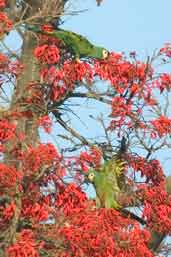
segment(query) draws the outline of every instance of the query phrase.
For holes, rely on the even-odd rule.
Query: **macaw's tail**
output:
[[[27,24],[26,24],[25,28],[30,31],[37,33],[40,33],[42,31],[40,27],[35,25]]]

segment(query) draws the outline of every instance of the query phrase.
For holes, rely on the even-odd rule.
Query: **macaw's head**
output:
[[[103,60],[108,58],[109,54],[109,51],[104,48],[100,47],[94,47],[94,49],[91,57]]]
[[[107,59],[109,56],[109,51],[103,48],[102,51],[102,59]]]
[[[90,169],[85,175],[85,182],[88,182],[93,183],[97,176],[98,176],[98,172],[94,170]]]

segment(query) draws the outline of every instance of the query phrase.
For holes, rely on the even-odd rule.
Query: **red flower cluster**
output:
[[[129,228],[130,222],[131,221],[127,219],[120,216],[120,213],[112,209],[101,209],[97,210],[85,210],[72,217],[70,222],[65,227],[61,229],[61,234],[65,236],[66,242],[67,247],[64,255],[59,256],[70,256],[78,257],[82,256],[107,257],[121,257],[125,256],[130,257],[137,257],[137,251],[139,257],[152,257],[154,256],[149,250],[147,246],[148,241],[150,236],[148,232],[142,229],[136,224],[132,223]]]
[[[78,164],[80,164],[83,171],[83,172],[87,172],[89,168],[89,166],[93,166],[93,167],[98,169],[99,168],[101,163],[102,153],[99,148],[98,148],[94,146],[90,149],[90,153],[85,152],[81,152],[78,162]]]
[[[117,96],[112,99],[112,111],[111,116],[114,117],[121,117],[123,120],[125,116],[127,116],[131,115],[132,111],[132,104],[131,102],[127,103],[126,99],[122,97]]]
[[[165,56],[170,58],[171,56],[171,43],[166,43],[164,47],[160,49],[159,53],[163,55],[165,55]]]
[[[39,47],[35,48],[34,53],[35,57],[41,62],[45,64],[55,64],[59,62],[60,58],[60,52],[58,48],[54,45],[50,45],[44,44],[46,45],[37,46]]]
[[[158,80],[157,79],[156,84],[159,89],[161,94],[164,90],[170,91],[171,87],[171,74],[163,73],[162,75],[161,73],[160,80]]]
[[[149,161],[142,157],[129,156],[129,167],[132,167],[134,171],[139,172],[141,173],[141,177],[146,177],[146,182],[152,181],[151,182],[155,185],[157,185],[161,183],[164,179],[164,175],[163,170],[161,166],[159,161],[154,159]]]
[[[127,90],[129,90],[131,94],[136,94],[143,95],[143,87],[147,87],[144,83],[146,79],[147,76],[152,76],[153,72],[152,68],[149,67],[148,74],[146,72],[146,68],[147,68],[145,63],[137,62],[135,64],[125,60],[123,56],[115,53],[112,53],[107,61],[99,61],[95,63],[95,71],[98,76],[102,79],[105,80],[109,80],[111,84],[114,88],[116,92],[120,94],[124,94]]]
[[[1,53],[0,54],[0,65],[3,65],[7,63],[8,63],[9,60],[7,56]],[[2,66],[0,66],[0,67],[1,67]]]
[[[98,148],[98,147],[94,146],[90,149],[90,153],[92,158],[92,163],[93,163],[95,168],[99,168],[101,164],[102,154],[101,150]]]
[[[63,76],[63,78],[67,86],[68,85],[71,83],[73,84],[76,82],[84,81],[84,79],[86,83],[91,83],[93,79],[94,74],[92,68],[88,63],[84,62],[66,62],[63,67],[64,78]]]
[[[11,190],[11,188],[15,187],[18,180],[19,182],[22,178],[22,176],[20,172],[15,169],[15,168],[11,166],[11,167],[6,165],[2,163],[0,163],[0,192],[2,189],[2,193],[5,190]]]
[[[57,208],[62,210],[66,216],[73,215],[74,215],[83,210],[87,207],[87,198],[85,194],[85,193],[82,192],[79,187],[74,184],[69,184],[68,186],[57,195],[57,199],[56,200],[55,205]]]
[[[6,14],[7,13],[1,12],[0,13],[0,35],[2,35],[7,32],[9,32],[12,28],[13,25],[11,20],[10,20]]]
[[[55,30],[54,29],[52,25],[49,24],[45,25],[47,24],[43,25],[41,26],[43,27],[41,27],[43,31],[47,32],[51,32]]]
[[[168,195],[165,190],[163,184],[149,188],[146,188],[143,196],[145,200],[144,204],[145,203],[143,211],[143,216],[145,217],[148,224],[151,228],[158,232],[163,233],[170,234],[171,230],[171,196]]]
[[[75,87],[75,83],[84,81],[87,83],[91,83],[93,78],[93,72],[91,67],[89,64],[82,62],[83,63],[73,62],[66,62],[61,69],[57,69],[53,66],[49,68],[50,69],[44,68],[41,72],[41,76],[44,81],[52,87],[51,95],[51,99],[55,101],[58,100],[64,96],[68,91],[72,91]]]
[[[4,75],[0,77],[0,86],[1,88],[4,82],[4,86],[7,87],[6,81],[7,83],[9,80],[9,75],[11,75],[16,77],[21,73],[23,69],[23,65],[17,60],[18,61],[11,60],[5,55],[1,53],[0,54],[0,73]],[[0,27],[0,36],[1,34],[1,25]],[[6,91],[6,88],[5,89]]]
[[[0,121],[0,142],[3,143],[15,136],[16,125],[12,124],[5,119],[1,120]]]
[[[34,220],[38,222],[47,220],[49,216],[49,213],[46,206],[41,205],[43,204],[36,203],[34,204],[30,203],[30,204],[29,204],[26,200],[25,205],[23,201],[22,211],[22,215],[24,216],[33,218]]]
[[[29,230],[24,229],[18,236],[16,243],[15,243],[8,248],[6,253],[8,257],[40,257],[39,253],[39,249],[43,248],[41,243],[36,243],[35,239],[34,238],[33,232]]]
[[[38,126],[40,126],[44,128],[45,132],[50,133],[52,130],[52,122],[50,118],[48,117],[50,116],[42,116],[44,117],[40,117],[38,120]]]
[[[19,60],[15,60],[17,61],[13,61],[9,63],[9,72],[16,76],[18,76],[22,72],[24,67],[23,66]]]
[[[153,127],[152,128],[151,137],[156,138],[157,136],[162,137],[168,135],[170,135],[171,133],[171,118],[167,118],[166,116],[161,115],[160,117],[150,122],[151,123]]]
[[[3,214],[3,219],[7,221],[11,219],[13,217],[16,207],[16,206],[14,202],[11,202],[5,209],[4,207]]]
[[[6,0],[0,0],[0,8],[4,8],[6,5]]]
[[[32,109],[35,109],[38,105],[38,108],[42,108],[41,107],[44,103],[44,91],[40,84],[36,81],[32,81],[30,82],[29,82],[26,89],[27,89],[28,93],[26,97],[22,99],[27,105],[30,105],[30,108],[27,108],[30,110],[22,111],[22,116],[31,117],[32,117]]]
[[[37,172],[40,172],[41,168],[47,167],[56,167],[60,166],[61,157],[53,145],[49,143],[50,144],[41,144],[37,147],[29,147],[27,151],[28,152],[23,153],[23,163],[24,175],[32,175]]]

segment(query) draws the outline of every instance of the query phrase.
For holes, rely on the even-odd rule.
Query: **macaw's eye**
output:
[[[105,59],[109,56],[109,52],[107,50],[103,49],[102,53],[103,57],[103,59]]]
[[[88,179],[91,181],[93,181],[94,177],[94,173],[90,173],[88,176]]]

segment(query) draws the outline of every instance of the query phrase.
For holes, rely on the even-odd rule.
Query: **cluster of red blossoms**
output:
[[[23,167],[23,171],[25,175],[33,175],[38,173],[36,172],[40,172],[43,168],[47,169],[51,167],[55,168],[56,166],[56,170],[60,165],[61,157],[53,145],[49,143],[50,144],[41,144],[37,147],[32,147],[30,146],[27,151],[22,153]]]
[[[11,123],[5,119],[1,119],[3,120],[0,120],[0,142],[3,143],[15,136],[16,125]]]
[[[158,137],[162,137],[168,135],[170,135],[171,133],[171,118],[167,118],[166,116],[161,115],[160,117],[156,119],[151,121],[152,127],[153,125],[152,130],[152,134],[150,135],[154,138],[158,136]]]
[[[12,21],[8,18],[7,14],[3,13],[5,12],[0,12],[0,35],[3,35],[11,30],[13,25]]]
[[[57,209],[62,209],[64,214],[67,216],[74,215],[75,215],[86,208],[87,206],[87,201],[86,203],[87,198],[85,194],[86,193],[83,193],[79,187],[74,184],[69,184],[67,187],[62,190],[61,191],[57,196],[57,198],[55,202],[55,207],[56,205]]]
[[[6,0],[0,0],[0,8],[4,8],[6,5]]]
[[[50,85],[51,89],[51,100],[55,101],[60,99],[65,96],[68,92],[72,91],[75,87],[75,83],[82,82],[91,83],[93,79],[93,73],[92,69],[90,65],[84,62],[80,63],[74,61],[70,62],[65,62],[62,68],[57,68],[54,66],[49,67],[51,68],[46,68],[46,67],[41,70],[41,77],[43,81]],[[56,62],[56,59],[53,59],[52,62]]]
[[[160,54],[164,55],[169,58],[171,57],[171,44],[170,43],[166,43],[165,46],[160,49]]]
[[[162,182],[159,186],[149,187],[151,188],[146,187],[144,191],[144,197],[145,201],[144,202],[144,206],[143,215],[147,222],[149,227],[154,230],[160,233],[169,234],[170,236],[171,228],[171,196],[167,194],[163,183]]]
[[[131,225],[129,219],[124,218],[116,211],[111,209],[89,210],[85,210],[78,213],[71,217],[66,226],[60,230],[65,239],[66,251],[59,256],[69,257],[73,256],[77,257],[84,256],[107,257],[120,257],[124,256],[131,257],[136,257],[138,252],[140,257],[141,256],[153,257],[153,254],[149,250],[147,246],[150,236],[149,232],[140,228],[138,224],[131,222]]]
[[[102,153],[100,149],[94,146],[90,149],[90,153],[86,152],[81,152],[80,156],[77,162],[77,165],[80,165],[82,170],[82,171],[87,172],[91,166],[92,167],[93,167],[97,169],[100,167],[102,157]]]
[[[147,183],[152,182],[153,185],[157,185],[161,183],[164,179],[164,173],[160,163],[158,160],[154,159],[147,161],[144,157],[128,155],[128,163],[129,167],[133,168],[133,171],[136,172],[140,172],[141,177],[143,177],[145,178]]]
[[[19,257],[23,256],[40,257],[39,252],[39,251],[42,247],[42,243],[37,243],[35,240],[33,232],[31,230],[27,230],[25,229],[20,233],[19,234],[16,243],[15,243],[8,248],[7,251],[7,256],[12,257]]]
[[[50,118],[48,117],[50,116],[45,115],[47,116],[40,117],[37,123],[39,124],[37,125],[41,127],[48,133],[50,133],[52,130],[52,122]]]
[[[15,167],[4,165],[6,164],[0,163],[0,192],[4,193],[5,190],[10,191],[12,195],[12,193],[11,189],[16,186],[17,182],[21,181],[22,177],[22,176],[21,172],[20,172],[15,169]]]
[[[46,45],[42,45],[36,48],[34,52],[35,57],[41,62],[45,64],[54,64],[58,63],[60,58],[60,54],[59,54],[60,52],[58,48],[54,45],[49,45],[51,46],[44,44]]]
[[[47,208],[47,206],[42,205],[42,202],[41,204],[37,203],[37,202],[33,204],[32,202],[25,200],[24,202],[23,200],[22,216],[29,218],[31,218],[36,222],[45,221],[47,220],[49,216],[49,212]]]

